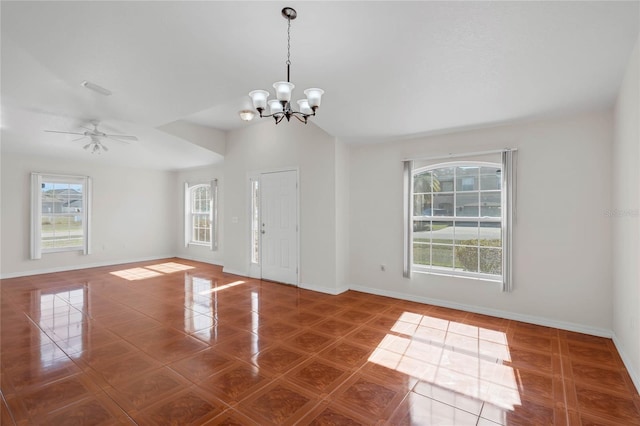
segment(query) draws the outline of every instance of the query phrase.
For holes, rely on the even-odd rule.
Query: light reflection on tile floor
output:
[[[166,260],[2,280],[1,297],[1,425],[61,424],[255,424],[530,425],[640,425],[640,400],[611,340],[465,312],[350,291],[337,297],[222,273],[220,267],[179,259]]]

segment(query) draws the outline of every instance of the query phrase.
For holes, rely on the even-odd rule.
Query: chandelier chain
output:
[[[291,23],[291,19],[289,18],[286,20],[288,21],[287,40],[287,59],[286,63],[287,65],[291,65],[290,56],[290,35]]]

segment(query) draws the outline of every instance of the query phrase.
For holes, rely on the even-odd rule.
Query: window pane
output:
[[[430,225],[432,223],[428,220],[414,220],[413,226],[414,236],[414,241],[419,240],[424,240],[429,241],[430,235],[424,232],[432,230]]]
[[[482,167],[480,170],[481,178],[480,176],[481,184],[480,190],[497,190],[501,189],[501,173],[499,167]]]
[[[477,244],[469,246],[455,246],[455,255],[456,253],[455,262],[456,262],[455,266],[457,269],[461,269],[465,271],[476,272],[478,271],[478,248]],[[477,240],[467,241],[470,243],[477,243]]]
[[[430,257],[431,255],[431,245],[414,241],[413,248],[414,264],[431,266],[431,261]]]
[[[478,233],[478,222],[463,222],[455,222],[455,244],[472,245],[477,245]]]
[[[433,243],[453,244],[454,232],[453,222],[447,221],[433,221],[431,227],[430,231],[426,232],[426,236],[431,239]]]
[[[456,167],[456,191],[477,191],[479,188],[478,182],[479,172],[479,167]]]
[[[470,192],[466,193],[456,193],[456,215],[460,217],[479,217],[479,210],[478,206],[479,202],[479,192]]]
[[[252,246],[251,254],[252,258],[252,263],[260,263],[260,232],[259,219],[260,215],[259,206],[259,181],[256,179],[251,179],[251,210],[252,220],[251,224]]]
[[[501,248],[494,248],[480,247],[480,272],[483,273],[498,275],[502,274],[502,252]]]
[[[440,188],[440,191],[433,191],[436,192],[454,192],[454,168],[441,168],[433,170],[434,179],[438,180]]]
[[[210,243],[212,233],[210,216],[211,204],[211,197],[212,193],[210,185],[202,185],[192,186],[189,191],[191,210],[191,242],[198,243]]]
[[[447,245],[438,245],[434,244],[432,247],[432,264],[433,266],[453,268],[453,246]]]
[[[500,247],[502,246],[502,242],[501,233],[502,231],[500,222],[484,222],[480,224],[479,234],[480,234],[481,245],[485,246]]]
[[[414,188],[413,190],[415,194],[421,193],[440,192],[440,184],[438,179],[434,177],[432,172],[428,171],[430,172],[425,172],[414,175]]]
[[[433,196],[433,216],[454,216],[454,198],[453,194],[443,194],[435,193]]]
[[[414,197],[414,216],[432,216],[431,194],[415,194]]]
[[[83,201],[83,185],[74,183],[44,182],[41,188],[41,210],[42,214],[41,223],[41,248],[46,249],[74,248],[83,246],[84,240],[82,205]]]
[[[481,205],[481,211],[480,213],[482,217],[501,217],[501,196],[500,192],[482,192],[480,197]]]

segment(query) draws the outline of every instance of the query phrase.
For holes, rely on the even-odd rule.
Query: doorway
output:
[[[250,179],[251,189],[251,276],[259,278],[298,286],[298,263],[299,259],[298,230],[298,170],[284,170],[258,174]]]

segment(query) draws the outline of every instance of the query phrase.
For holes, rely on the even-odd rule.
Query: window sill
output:
[[[472,280],[489,282],[498,283],[502,283],[502,276],[494,276],[474,274],[467,273],[467,274],[456,271],[441,270],[435,269],[417,269],[413,268],[411,272],[415,273],[429,275],[443,276],[455,278],[459,278]]]
[[[210,248],[211,246],[211,244],[210,243],[202,242],[189,242],[188,245],[190,246],[194,246]]]

